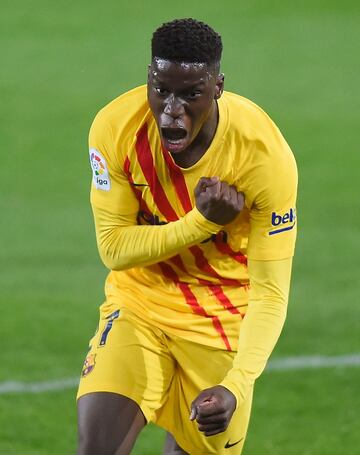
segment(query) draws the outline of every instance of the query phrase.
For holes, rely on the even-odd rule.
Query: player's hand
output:
[[[206,219],[220,225],[225,225],[233,221],[244,207],[244,195],[242,192],[238,192],[235,187],[226,183],[227,182],[220,181],[218,177],[213,177],[211,178],[201,177],[195,189],[195,196],[196,206],[198,209]]]
[[[200,393],[196,399],[192,402],[191,407],[190,420],[196,420],[198,424],[198,429],[207,436],[218,434],[226,430],[236,407],[236,399],[232,392],[222,386],[219,385],[205,390]]]

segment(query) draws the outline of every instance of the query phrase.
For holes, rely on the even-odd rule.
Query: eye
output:
[[[164,96],[168,94],[168,91],[166,89],[159,87],[155,87],[155,90],[159,95]]]
[[[191,91],[193,92],[189,92],[186,96],[188,99],[193,100],[197,99],[200,95],[201,97],[201,92],[197,91]]]

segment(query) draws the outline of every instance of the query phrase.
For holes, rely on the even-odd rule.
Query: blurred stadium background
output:
[[[359,76],[360,9],[357,1],[248,1],[224,0],[165,2],[86,1],[2,0],[0,7],[0,79],[1,209],[0,298],[1,302],[0,397],[0,455],[71,455],[76,450],[75,386],[48,392],[10,392],[14,381],[37,383],[76,378],[79,374],[89,338],[97,323],[97,308],[103,298],[103,283],[106,271],[98,259],[88,198],[90,179],[87,148],[88,128],[97,110],[120,93],[145,82],[151,33],[161,22],[178,17],[195,17],[210,23],[224,38],[223,70],[226,75],[226,88],[254,100],[268,112],[280,127],[295,153],[300,170],[299,213],[299,233],[288,321],[272,359],[303,356],[338,356],[360,353],[359,256],[359,137],[360,105]],[[351,365],[265,372],[257,384],[254,408],[245,455],[351,455],[360,453],[359,411],[360,405],[360,368]],[[164,435],[161,430],[150,425],[143,433],[133,453],[137,455],[159,455]]]

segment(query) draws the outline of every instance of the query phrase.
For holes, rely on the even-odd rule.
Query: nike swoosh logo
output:
[[[228,440],[228,441],[224,447],[226,448],[224,449],[230,448],[236,445],[241,442],[244,438],[244,437],[242,438],[236,442],[231,444],[230,445],[230,440]]]
[[[134,186],[145,186],[143,187],[148,186],[150,186],[148,184],[134,183],[130,183]]]

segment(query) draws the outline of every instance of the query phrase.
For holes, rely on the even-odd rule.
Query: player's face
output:
[[[199,137],[206,142],[207,124],[212,121],[217,114],[215,100],[221,96],[223,89],[223,75],[219,75],[206,64],[200,63],[181,63],[155,58],[149,68],[148,77],[148,101],[157,124],[162,143],[166,149],[172,153],[179,153],[189,149],[195,138]]]

